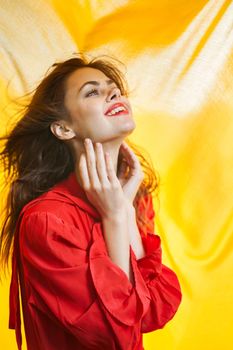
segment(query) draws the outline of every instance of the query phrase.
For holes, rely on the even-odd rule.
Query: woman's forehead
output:
[[[109,80],[109,79],[103,72],[98,69],[90,67],[85,67],[78,69],[71,74],[67,80],[67,87],[72,87],[72,85],[75,85],[76,88],[78,88],[82,86],[85,82],[90,81],[100,81],[98,82]]]

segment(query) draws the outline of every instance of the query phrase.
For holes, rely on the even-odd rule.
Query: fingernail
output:
[[[85,141],[86,144],[89,144],[90,143],[90,139],[88,138],[86,138]]]

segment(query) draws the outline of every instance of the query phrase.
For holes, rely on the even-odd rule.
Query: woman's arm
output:
[[[134,286],[134,283],[132,271],[132,267],[130,263],[129,239],[128,235],[127,216],[127,212],[122,210],[122,213],[115,214],[108,218],[104,218],[102,221],[103,225],[103,232],[104,238],[108,251],[108,253],[112,261],[117,265],[125,272],[129,279]]]
[[[137,225],[136,218],[136,212],[134,207],[132,206],[128,206],[127,211],[127,222],[129,233],[129,241],[132,248],[134,252],[137,259],[139,259],[145,256],[145,250],[142,241],[140,233]]]

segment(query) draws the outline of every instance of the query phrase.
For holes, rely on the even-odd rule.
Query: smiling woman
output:
[[[6,141],[1,156],[10,188],[1,235],[1,263],[6,267],[12,250],[12,275],[10,293],[10,312],[9,327],[16,329],[17,348],[21,348],[19,285],[20,289],[27,346],[28,350],[77,349],[136,350],[143,349],[142,334],[161,328],[175,315],[181,301],[181,289],[176,274],[162,263],[160,237],[154,233],[154,215],[152,194],[158,187],[158,180],[152,166],[127,138],[135,126],[124,78],[117,66],[105,59],[97,58],[89,60],[80,56],[63,62],[54,64],[53,68],[37,87],[21,118],[9,134],[0,140]]]

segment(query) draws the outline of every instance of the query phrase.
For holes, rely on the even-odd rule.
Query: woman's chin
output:
[[[134,122],[134,124],[131,122],[127,122],[129,123],[125,123],[124,126],[123,124],[120,130],[120,132],[121,134],[126,136],[132,133],[134,130],[136,126]]]
[[[133,132],[136,127],[136,124],[134,120],[133,119],[129,119],[123,124],[122,125],[122,131],[126,131],[125,132],[130,134],[131,133]]]

